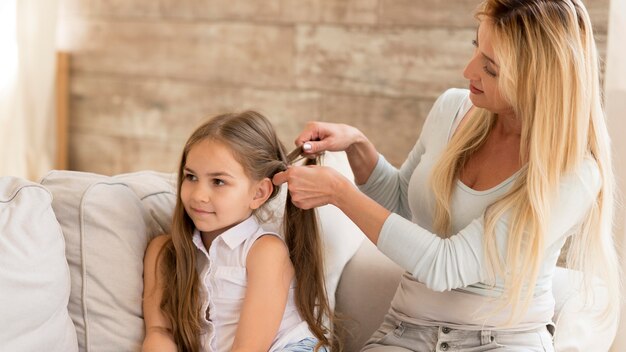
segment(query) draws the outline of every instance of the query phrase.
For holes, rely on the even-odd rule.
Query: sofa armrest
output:
[[[355,254],[345,267],[338,285],[336,296],[336,311],[339,318],[334,330],[343,342],[345,351],[358,351],[381,324],[385,315],[389,309],[391,301],[395,293],[404,270],[397,265],[380,252],[372,242],[365,239]]]

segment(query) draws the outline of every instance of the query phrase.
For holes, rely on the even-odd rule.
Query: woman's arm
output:
[[[144,278],[143,309],[145,326],[146,332],[142,347],[142,351],[147,352],[177,352],[177,347],[171,334],[172,328],[170,323],[163,313],[160,308],[163,286],[163,279],[158,258],[159,253],[169,238],[164,235],[154,238],[149,244],[144,259]]]
[[[442,291],[466,286],[487,280],[488,276],[483,250],[484,232],[484,222],[482,217],[471,222],[468,226],[449,238],[443,239],[415,223],[387,210],[361,192],[336,171],[326,167],[311,166],[307,167],[294,167],[275,176],[274,183],[287,182],[294,204],[299,207],[307,209],[326,204],[333,204],[346,214],[384,254],[409,272],[418,280],[433,290]],[[601,179],[595,162],[587,161],[578,171],[563,177],[558,194],[552,201],[550,221],[543,248],[547,248],[560,239],[579,223],[595,201],[601,185]],[[509,216],[504,216],[496,223],[495,234],[500,253],[506,253],[509,225]]]
[[[282,240],[272,235],[265,235],[256,240],[249,252],[246,260],[247,280],[247,288],[235,337],[232,348],[233,352],[253,352],[267,351],[270,347],[275,338],[284,314],[291,282],[294,276],[294,270],[289,257],[288,249]]]

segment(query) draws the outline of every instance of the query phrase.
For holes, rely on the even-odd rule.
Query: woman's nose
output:
[[[476,54],[473,54],[472,56],[466,65],[463,71],[463,75],[466,79],[471,80],[478,80],[479,78],[478,71],[475,69],[477,68],[476,61]]]

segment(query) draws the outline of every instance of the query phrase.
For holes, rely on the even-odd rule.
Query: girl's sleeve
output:
[[[458,233],[448,238],[443,239],[393,212],[383,224],[377,246],[387,256],[409,272],[420,282],[435,291],[445,291],[486,281],[488,272],[485,264],[484,249],[484,222],[483,217],[474,220]],[[595,202],[601,186],[601,177],[596,162],[588,158],[577,172],[567,175],[562,180],[558,195],[554,197],[551,206],[552,211],[544,245],[544,250],[578,226]],[[504,215],[496,224],[495,233],[498,250],[501,256],[506,252],[509,227],[509,215]]]

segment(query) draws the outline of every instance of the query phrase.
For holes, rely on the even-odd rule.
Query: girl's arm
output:
[[[250,249],[246,260],[247,278],[247,286],[241,314],[232,349],[232,352],[267,351],[276,337],[286,306],[290,285],[294,275],[294,269],[289,257],[288,249],[282,240],[272,235],[267,235],[259,238]]]
[[[163,235],[155,238],[149,244],[144,259],[144,279],[143,308],[145,327],[145,338],[143,342],[142,351],[147,352],[177,352],[177,347],[171,334],[172,328],[170,323],[163,313],[160,308],[163,286],[163,279],[161,270],[159,270],[160,262],[157,260],[158,254],[168,240],[167,236]]]

